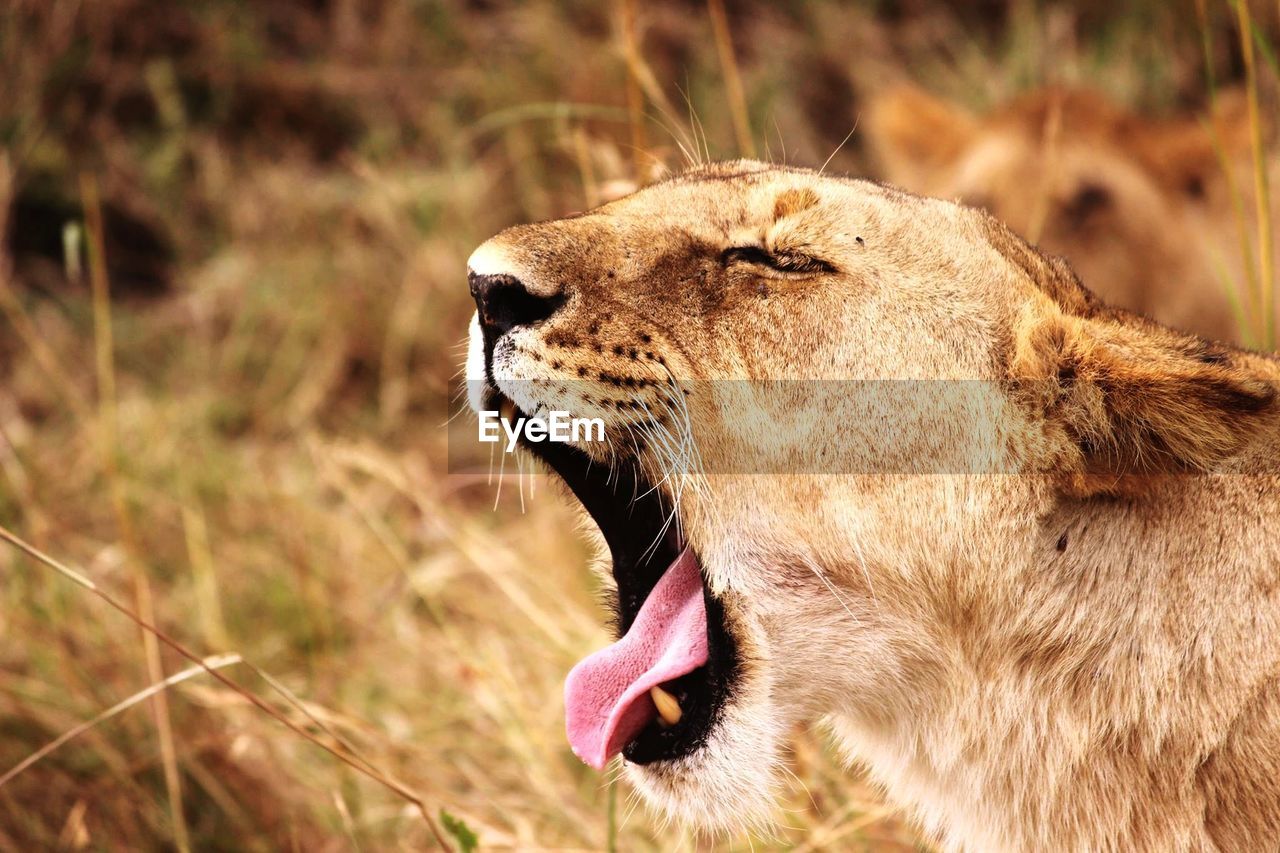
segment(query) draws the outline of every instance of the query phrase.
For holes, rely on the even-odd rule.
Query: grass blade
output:
[[[201,674],[241,662],[239,654],[224,654],[209,657],[201,661],[199,665],[189,667],[145,688],[70,729],[20,762],[0,777],[0,789],[17,776],[68,742],[92,728],[143,701],[175,685]]]
[[[318,746],[344,763],[406,800],[417,809],[440,848],[447,851],[451,849],[421,797],[359,755],[348,750],[339,739],[335,744],[327,744],[256,694],[216,669],[206,666],[202,658],[160,629],[142,619],[137,613],[103,590],[85,575],[66,566],[5,528],[0,526],[0,538],[39,564],[51,568],[91,592],[110,607],[123,615],[141,629],[153,635],[162,643],[250,703],[256,708],[304,739]],[[263,672],[244,660],[240,662],[259,673]]]

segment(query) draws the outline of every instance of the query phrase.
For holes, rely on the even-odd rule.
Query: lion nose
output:
[[[532,325],[550,317],[564,301],[561,295],[546,297],[532,294],[519,279],[507,274],[479,274],[469,271],[468,280],[471,294],[476,303],[482,326],[494,335],[499,336],[516,327]]]

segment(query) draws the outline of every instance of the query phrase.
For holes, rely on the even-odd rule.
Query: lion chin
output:
[[[711,832],[770,828],[788,778],[787,743],[795,727],[827,720],[845,751],[926,833],[950,850],[1280,848],[1280,676],[1280,362],[1166,327],[1098,300],[1063,261],[1036,250],[984,211],[801,169],[735,162],[703,166],[571,219],[513,227],[484,243],[469,260],[469,284],[477,305],[466,364],[471,406],[506,423],[522,448],[557,476],[596,532],[618,640],[585,656],[565,677],[566,745],[597,771],[619,764],[643,799],[665,815]],[[577,435],[552,441],[526,425],[562,415],[603,425],[604,441]]]
[[[728,834],[749,829],[761,834],[771,834],[775,829],[775,804],[777,794],[784,789],[784,766],[781,746],[789,732],[761,710],[736,705],[727,709],[720,723],[697,752],[669,762],[644,766],[625,763],[625,776],[653,808],[664,816],[713,834]]]

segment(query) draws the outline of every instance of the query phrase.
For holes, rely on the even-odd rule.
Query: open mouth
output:
[[[565,689],[567,731],[573,751],[586,763],[601,770],[616,753],[640,765],[679,758],[700,749],[715,726],[737,673],[737,652],[725,623],[723,603],[710,593],[698,557],[684,539],[663,496],[632,463],[602,465],[571,445],[551,442],[527,443],[520,444],[549,465],[571,490],[597,524],[609,547],[618,595],[616,609],[619,641],[581,661],[569,674]],[[503,412],[504,417],[524,417],[509,399],[490,389],[487,407]]]

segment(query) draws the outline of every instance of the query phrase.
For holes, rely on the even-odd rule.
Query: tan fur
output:
[[[653,417],[610,401],[641,400],[660,413],[664,380],[897,379],[914,392],[825,397],[829,383],[705,382],[690,398],[686,428],[701,464],[681,468],[652,441],[581,446],[603,460],[633,452],[681,491],[680,521],[719,597],[743,659],[740,678],[705,748],[676,761],[626,769],[648,800],[683,820],[715,830],[761,820],[781,782],[787,732],[798,723],[826,719],[846,751],[948,850],[1262,850],[1280,847],[1280,415],[1278,362],[1178,333],[1101,303],[1058,260],[1039,253],[982,211],[807,171],[738,162],[704,167],[572,219],[508,229],[476,251],[472,266],[517,277],[533,293],[566,297],[561,309],[540,324],[511,330],[493,352],[493,380],[527,412],[542,405],[605,418],[614,437]],[[795,275],[724,260],[724,250],[747,245],[823,260],[826,266]],[[764,446],[786,462],[767,477],[743,469],[743,449]],[[468,377],[483,380],[478,337],[473,335]],[[988,460],[987,469],[956,469],[954,460]]]
[[[1247,280],[1239,233],[1223,167],[1224,157],[1245,197],[1249,239],[1257,242],[1250,173],[1251,139],[1244,97],[1236,91],[1220,95],[1212,122],[1197,116],[1157,121],[1129,112],[1091,91],[1051,88],[1033,92],[980,117],[907,85],[885,90],[871,101],[865,126],[869,143],[888,180],[907,189],[985,207],[1028,239],[1066,257],[1095,291],[1118,305],[1217,340],[1239,341],[1242,336],[1231,308],[1228,281],[1241,285]]]

